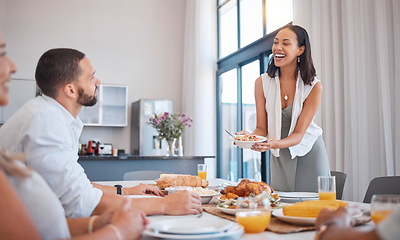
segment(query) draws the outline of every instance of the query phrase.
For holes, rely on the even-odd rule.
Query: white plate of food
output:
[[[236,209],[228,208],[221,207],[217,206],[218,209],[223,212],[227,214],[234,215],[235,215],[236,211]]]
[[[255,135],[250,134],[248,135],[237,135],[235,138],[231,136],[230,139],[231,140],[235,142],[236,146],[241,147],[239,148],[251,149],[254,144],[260,142],[264,142],[268,139],[266,137]]]
[[[290,223],[301,225],[314,225],[316,220],[316,218],[310,217],[301,217],[289,216],[285,216],[283,213],[283,209],[277,209],[272,211],[272,215],[283,221]]]
[[[285,216],[283,213],[283,209],[277,209],[272,211],[272,215],[283,221],[299,225],[315,225],[316,218],[314,217],[303,217],[289,216]],[[357,211],[359,212],[354,212],[352,215],[353,218],[357,218],[361,216],[362,216],[362,212]]]

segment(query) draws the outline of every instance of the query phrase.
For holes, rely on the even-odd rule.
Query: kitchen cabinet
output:
[[[27,79],[11,79],[10,85],[9,96],[9,100],[10,98],[9,104],[3,107],[0,107],[0,124],[4,123],[26,102],[36,96],[36,81]]]
[[[94,106],[90,107],[83,107],[79,115],[80,118],[85,126],[99,126],[122,127],[127,126],[127,100],[128,88],[127,86],[109,85],[98,85],[98,102]]]

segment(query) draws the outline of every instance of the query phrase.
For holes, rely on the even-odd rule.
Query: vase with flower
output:
[[[168,147],[167,156],[175,156],[174,150],[176,141],[181,141],[181,136],[183,131],[186,127],[190,127],[193,121],[192,119],[185,114],[178,114],[165,112],[160,114],[155,114],[151,116],[148,123],[156,129],[158,133],[158,138],[160,141],[164,139],[168,142]]]

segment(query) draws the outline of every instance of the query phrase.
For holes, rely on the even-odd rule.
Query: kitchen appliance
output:
[[[172,100],[143,99],[139,99],[141,100],[132,103],[132,116],[131,137],[132,153],[135,155],[166,155],[167,152],[168,144],[165,140],[160,141],[157,139],[158,133],[151,125],[147,124],[150,118],[154,113],[159,114],[166,112],[174,113],[174,104]]]
[[[95,155],[93,154],[98,153],[98,143],[96,141],[90,140],[92,141],[89,141],[87,145],[87,149],[86,151],[87,155]]]
[[[112,150],[113,150],[112,144],[106,143],[102,144],[99,144],[99,148],[98,153],[101,155],[110,155],[112,154]]]

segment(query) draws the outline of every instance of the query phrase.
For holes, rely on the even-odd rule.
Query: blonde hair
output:
[[[21,166],[20,164],[17,164],[17,160],[25,163],[25,154],[11,155],[7,154],[5,150],[0,150],[0,169],[1,169],[7,174],[19,177],[25,177],[30,176],[31,172],[29,168]]]

